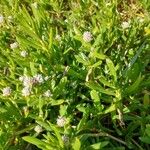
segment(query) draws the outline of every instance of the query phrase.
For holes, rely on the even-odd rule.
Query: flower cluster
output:
[[[91,33],[88,31],[87,31],[83,33],[83,40],[86,42],[91,42],[93,38]]]
[[[3,96],[9,96],[10,95],[12,90],[11,89],[10,87],[6,87],[2,89]]]
[[[57,121],[57,125],[60,127],[64,127],[66,123],[66,118],[62,116],[58,116]]]

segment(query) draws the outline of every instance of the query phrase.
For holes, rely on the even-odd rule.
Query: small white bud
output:
[[[51,90],[48,90],[42,95],[46,97],[51,97],[52,95],[50,91]]]
[[[28,54],[28,52],[24,50],[25,51],[21,51],[20,54],[22,57],[26,57]]]
[[[43,130],[41,126],[39,125],[38,125],[34,128],[34,132],[35,131],[38,133],[42,132]]]
[[[130,23],[125,21],[126,22],[122,22],[122,25],[121,25],[123,29],[126,29],[130,27]]]
[[[61,39],[60,35],[56,35],[55,39],[58,41],[61,41]]]
[[[38,6],[37,2],[35,2],[31,4],[36,10],[38,7]]]
[[[13,17],[12,16],[8,16],[7,20],[8,18],[8,22],[12,22],[13,21]]]
[[[46,76],[44,79],[46,82],[49,78],[49,76]]]

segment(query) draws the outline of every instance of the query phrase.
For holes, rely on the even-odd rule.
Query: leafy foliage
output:
[[[0,149],[9,150],[27,149],[58,150],[92,150],[101,149],[105,150],[146,149],[150,149],[150,117],[149,113],[150,95],[150,27],[150,2],[146,0],[129,1],[115,0],[106,1],[90,0],[77,0],[73,1],[57,0],[38,0],[34,1],[24,0],[0,0],[0,7],[0,78]]]

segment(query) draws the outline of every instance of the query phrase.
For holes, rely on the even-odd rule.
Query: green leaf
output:
[[[42,121],[36,121],[37,123],[48,131],[52,131],[52,130],[49,124]]]
[[[60,116],[64,116],[67,112],[67,110],[68,106],[66,105],[60,105],[60,109],[59,112]]]
[[[115,67],[112,61],[108,58],[106,59],[106,63],[109,69],[110,73],[114,78],[115,83],[117,81],[117,77]]]
[[[72,142],[72,146],[73,150],[80,150],[81,146],[81,144],[80,140],[76,137],[73,143]]]
[[[86,85],[86,86],[93,90],[95,90],[108,95],[112,95],[115,96],[115,91],[109,88],[107,89],[105,89],[102,87],[97,83],[95,83],[91,81],[88,82],[84,84]]]
[[[91,55],[91,57],[93,57],[103,60],[104,60],[108,57],[106,55],[98,53],[99,52],[93,52]]]
[[[52,147],[48,144],[45,142],[34,137],[26,136],[22,138],[24,139],[22,140],[24,140],[32,144],[37,146],[39,148],[43,150],[47,150],[46,149],[47,146],[50,150],[54,148]]]
[[[105,110],[104,113],[105,114],[112,112],[116,110],[116,106],[117,105],[113,104]]]
[[[78,55],[75,55],[76,60],[80,63],[81,63],[86,66],[90,65],[90,62],[86,56],[82,53]]]
[[[64,101],[63,99],[57,100],[53,100],[52,98],[51,103],[52,106],[58,105],[60,105],[65,102]]]
[[[145,131],[148,136],[150,137],[150,124],[147,124],[146,127]]]
[[[140,137],[140,140],[145,143],[150,144],[150,137],[148,136],[144,137]]]
[[[57,138],[62,149],[64,146],[60,133],[59,132],[59,130],[54,126],[56,125],[54,125],[49,122],[49,124],[52,130],[54,131],[55,135]]]
[[[150,104],[150,100],[149,93],[145,93],[144,95],[143,102],[144,106],[149,106]]]
[[[94,101],[95,103],[100,102],[100,99],[98,94],[96,90],[92,90],[90,93],[91,97]]]
[[[110,87],[114,89],[115,89],[115,85],[114,87],[110,82],[107,81],[105,77],[101,76],[100,76],[99,80],[102,84],[103,82],[103,85]]]
[[[108,141],[105,141],[101,142],[94,144],[90,145],[92,146],[87,147],[87,150],[100,150],[107,145],[108,145],[109,142]]]
[[[37,75],[37,69],[35,67],[35,63],[34,62],[30,62],[30,69],[33,77],[36,73]]]
[[[139,77],[137,79],[131,86],[127,87],[126,91],[125,89],[125,94],[131,94],[136,91],[139,87],[140,84],[144,77],[140,77],[142,76],[140,74]]]

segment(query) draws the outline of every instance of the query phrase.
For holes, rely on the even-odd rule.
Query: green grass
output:
[[[0,3],[0,105],[0,149],[5,150],[34,150],[38,149],[45,150],[110,150],[123,150],[127,149],[140,150],[150,150],[150,53],[150,1],[148,0],[91,0],[38,0],[34,1],[24,0],[1,0]]]

